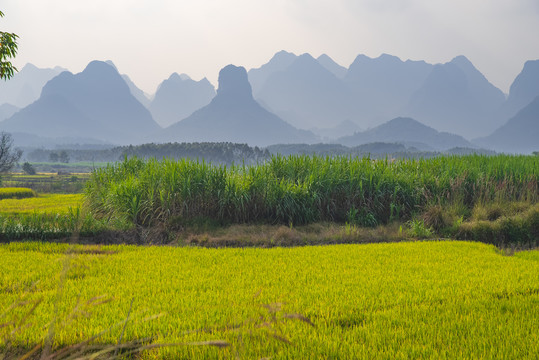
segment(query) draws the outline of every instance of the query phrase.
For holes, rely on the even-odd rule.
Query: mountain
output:
[[[356,107],[357,119],[363,124],[378,125],[390,118],[401,116],[413,93],[419,89],[432,70],[433,66],[423,61],[402,60],[394,56],[383,54],[377,58],[371,58],[364,55],[358,55],[350,67],[344,79],[354,93]]]
[[[151,102],[149,98],[149,95],[144,92],[144,91],[137,87],[135,83],[131,80],[129,76],[125,74],[121,75],[128,87],[131,93],[141,104],[147,108],[149,107]]]
[[[157,132],[160,128],[152,118],[148,110],[134,98],[125,82],[114,67],[100,61],[93,61],[80,73],[75,75],[69,72],[63,72],[48,82],[43,88],[41,96],[38,100],[18,112],[8,119],[0,123],[0,129],[12,132],[28,133],[51,138],[69,137],[80,138],[92,138],[117,144],[123,144],[136,142],[143,136]]]
[[[178,122],[163,130],[159,141],[194,142],[224,142],[247,143],[251,145],[265,146],[280,143],[299,143],[316,141],[316,137],[310,132],[298,130],[275,115],[262,108],[253,98],[246,70],[242,67],[237,67],[233,65],[228,65],[219,72],[219,87],[216,95],[210,103],[187,118]]]
[[[506,120],[516,115],[518,111],[522,109],[533,101],[539,94],[539,60],[530,60],[525,63],[522,70],[512,83],[506,103],[502,107],[499,113],[500,114],[499,118],[505,122]]]
[[[505,97],[503,93],[489,82],[473,65],[470,61],[463,56],[458,56],[448,63],[435,65],[423,84],[412,96],[405,114],[421,120],[428,125],[444,131],[449,131],[470,138],[490,133],[500,125],[495,119],[496,113],[505,101]]]
[[[312,128],[310,129],[313,133],[319,137],[324,140],[334,140],[344,136],[348,136],[361,131],[361,128],[355,123],[349,120],[345,120],[334,127],[328,128]]]
[[[340,138],[335,142],[348,146],[356,146],[364,144],[379,142],[386,143],[400,143],[413,146],[423,150],[445,150],[456,147],[474,147],[472,144],[460,136],[443,132],[439,132],[432,128],[422,124],[414,119],[399,117],[376,127],[350,136]]]
[[[317,58],[317,61],[324,67],[336,76],[336,77],[341,79],[345,77],[347,73],[348,69],[342,66],[337,63],[326,54],[323,54]]]
[[[130,78],[127,74],[122,74],[121,76],[129,88],[132,95],[143,105],[147,108],[149,107],[150,101],[149,96],[146,94],[139,88],[136,85]],[[108,60],[104,62],[113,67],[119,72],[116,66],[111,60]]]
[[[1,121],[10,117],[20,109],[14,105],[8,104],[7,103],[5,104],[0,105],[0,121]]]
[[[248,75],[249,82],[251,85],[255,98],[269,77],[273,74],[277,72],[283,71],[287,68],[294,62],[297,57],[295,54],[287,52],[283,50],[274,55],[269,62],[263,65],[259,68],[249,70]]]
[[[208,105],[215,95],[215,90],[209,81],[205,78],[197,82],[191,79],[185,74],[180,75],[173,73],[168,79],[163,81],[159,86],[152,102],[148,107],[155,121],[164,127],[168,126],[191,115],[194,111]]]
[[[499,128],[487,137],[474,140],[474,142],[482,146],[485,146],[495,150],[513,153],[530,153],[534,151],[539,151],[539,96],[537,96],[530,104],[526,106]]]
[[[51,79],[60,73],[65,70],[59,67],[43,69],[37,67],[29,63],[28,63],[8,81],[0,81],[0,104],[7,103],[17,106],[18,108],[22,108],[28,105],[38,99],[41,93],[43,86]]]
[[[353,120],[353,96],[346,84],[345,84],[309,54],[303,54],[295,59],[292,64],[284,70],[270,74],[265,83],[255,98],[283,119],[298,128],[307,129],[315,127],[323,128],[332,127],[345,120]]]

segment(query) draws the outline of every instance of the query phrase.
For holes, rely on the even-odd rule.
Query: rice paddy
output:
[[[80,208],[83,202],[83,194],[43,194],[36,197],[21,199],[6,199],[0,200],[0,214],[5,215],[26,215],[34,213],[59,214],[63,214],[68,213],[70,209]]]
[[[16,324],[25,324],[11,336],[11,348],[23,347],[28,349],[45,341],[51,321],[56,320],[52,345],[57,349],[80,342],[103,331],[95,343],[116,344],[121,335],[125,319],[129,317],[123,340],[150,338],[152,343],[175,343],[192,344],[153,349],[143,353],[141,359],[200,358],[258,358],[287,359],[312,358],[451,359],[476,358],[536,359],[539,349],[539,251],[529,251],[507,256],[492,246],[476,243],[446,241],[408,243],[261,249],[217,249],[119,246],[89,247],[39,243],[15,243],[0,245],[0,258],[3,266],[0,275],[0,310],[22,299],[27,303],[0,315],[1,339],[14,330]],[[192,346],[218,340],[226,347]],[[27,318],[23,319],[38,299],[42,299]],[[71,255],[62,254],[70,248]]]

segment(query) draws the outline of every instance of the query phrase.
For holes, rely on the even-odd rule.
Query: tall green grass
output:
[[[370,226],[387,223],[394,219],[407,220],[430,204],[457,204],[472,209],[475,204],[496,201],[525,201],[533,203],[538,201],[539,158],[530,156],[514,156],[502,155],[493,157],[475,155],[460,157],[455,156],[415,160],[372,160],[368,158],[300,156],[275,156],[266,162],[253,166],[215,166],[204,162],[185,160],[144,160],[131,158],[117,164],[94,170],[87,184],[86,192],[87,202],[93,212],[104,217],[128,220],[138,225],[150,226],[176,219],[211,218],[224,223],[268,223],[305,224],[320,221],[347,222]]]

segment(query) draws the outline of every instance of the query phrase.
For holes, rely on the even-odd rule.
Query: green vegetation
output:
[[[285,157],[275,156],[268,161],[255,166],[218,166],[196,161],[189,161],[125,159],[122,163],[95,170],[87,184],[86,196],[91,210],[98,216],[126,221],[147,227],[171,224],[186,224],[196,219],[209,219],[220,224],[262,223],[292,225],[299,225],[325,221],[373,227],[395,221],[406,221],[425,215],[428,219],[423,220],[424,230],[428,230],[436,220],[436,211],[443,219],[443,226],[438,226],[438,234],[455,234],[464,220],[474,220],[469,216],[475,208],[487,204],[521,202],[528,206],[531,227],[535,226],[537,207],[533,207],[539,198],[538,189],[539,165],[536,157],[524,156],[489,156],[471,156],[395,161],[352,158],[345,157],[327,158],[300,156]],[[524,238],[529,241],[537,241],[537,237],[529,232]],[[412,223],[414,230],[420,230],[417,225]],[[429,232],[423,232],[420,237],[427,236]]]
[[[34,197],[36,196],[36,194],[32,189],[26,188],[0,188],[0,200],[7,199],[20,199]],[[4,210],[4,206],[5,202],[2,202],[2,211]]]
[[[247,163],[252,164],[269,158],[269,152],[256,147],[251,147],[246,144],[224,143],[214,143],[206,142],[204,143],[174,143],[156,144],[152,143],[135,146],[126,146],[112,147],[102,146],[102,148],[88,149],[66,149],[59,151],[38,149],[31,151],[26,155],[29,160],[35,162],[44,162],[51,161],[54,163],[61,161],[61,154],[64,153],[64,158],[78,163],[85,162],[91,163],[96,162],[114,162],[123,160],[126,157],[136,156],[140,158],[154,158],[161,159],[165,157],[177,159],[186,158],[204,160],[208,162],[225,164],[240,163]]]
[[[538,353],[539,313],[539,252],[533,251],[506,256],[495,248],[484,244],[448,241],[406,243],[263,249],[219,249],[113,246],[77,246],[37,243],[16,243],[0,245],[3,270],[0,274],[0,308],[8,309],[11,304],[21,304],[0,316],[0,340],[1,345],[18,324],[23,324],[11,337],[11,348],[30,349],[47,337],[51,321],[56,321],[52,342],[53,350],[79,343],[103,331],[96,344],[117,344],[127,317],[123,339],[127,341],[150,338],[154,343],[196,343],[219,340],[230,345],[224,348],[183,346],[155,349],[142,354],[141,359],[200,358],[271,358],[275,359],[340,358],[424,358],[482,358],[535,359]],[[98,306],[87,305],[98,302],[107,302]]]

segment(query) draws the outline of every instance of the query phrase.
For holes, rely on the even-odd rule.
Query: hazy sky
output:
[[[258,67],[269,60],[274,53],[282,49],[299,54],[308,52],[316,57],[324,52],[347,68],[359,53],[375,58],[384,52],[404,59],[425,60],[432,63],[446,62],[461,54],[466,55],[491,82],[506,92],[527,59],[539,59],[539,0],[189,0],[1,0],[0,7],[6,17],[0,20],[0,30],[14,32],[20,36],[19,51],[15,64],[20,67],[29,62],[41,67],[62,66],[79,73],[92,59],[112,60],[122,73],[128,74],[138,86],[152,94],[159,83],[173,72],[186,73],[195,79],[206,77],[215,85],[219,69],[231,63],[249,68]]]

